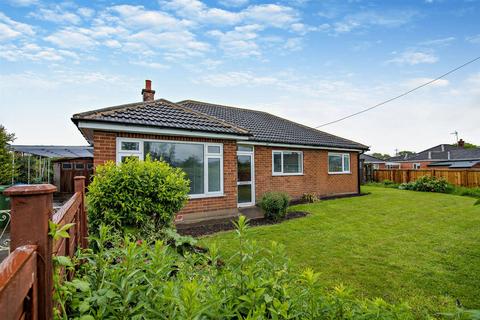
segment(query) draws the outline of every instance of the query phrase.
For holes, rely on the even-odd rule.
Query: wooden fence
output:
[[[374,181],[381,182],[388,179],[396,183],[405,183],[414,181],[423,176],[432,176],[438,178],[443,178],[452,184],[465,187],[480,187],[480,170],[442,169],[376,169],[373,174]]]
[[[48,320],[52,319],[53,305],[53,271],[52,255],[73,256],[78,247],[87,248],[87,223],[85,209],[85,177],[75,177],[75,194],[53,215],[53,194],[56,190],[55,186],[49,184],[16,186],[7,189],[4,193],[11,198],[10,254],[0,265],[0,316],[1,320],[35,319]],[[75,223],[74,227],[69,229],[70,238],[64,238],[54,241],[49,234],[49,220],[62,226],[68,223]]]

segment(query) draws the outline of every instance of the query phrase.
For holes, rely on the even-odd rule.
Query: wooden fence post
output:
[[[88,247],[88,231],[86,211],[85,204],[85,180],[86,180],[85,176],[74,176],[74,189],[75,193],[80,192],[82,195],[82,201],[80,207],[78,220],[79,224],[79,229],[80,245],[83,249]]]
[[[37,252],[38,256],[37,270],[38,278],[38,295],[34,299],[38,299],[38,319],[52,320],[53,306],[52,300],[53,290],[52,239],[49,235],[49,222],[52,218],[53,210],[53,194],[56,190],[55,186],[48,184],[43,184],[39,185],[12,186],[3,193],[11,198],[11,203],[10,250],[12,251],[21,246],[26,245],[33,244],[38,246]]]

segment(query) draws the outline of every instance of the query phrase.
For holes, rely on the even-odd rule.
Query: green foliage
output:
[[[411,156],[415,154],[415,152],[405,150],[403,151],[399,151],[397,154],[397,156],[407,156],[407,157]]]
[[[15,140],[15,135],[12,133],[8,133],[4,126],[0,125],[0,185],[4,185],[12,183],[12,174],[14,174],[13,166],[12,161],[13,154],[9,150],[7,146]]]
[[[60,227],[61,226],[57,224],[52,221],[49,221],[49,235],[54,239],[52,240],[57,240],[61,238],[70,238],[70,236],[68,232],[69,229],[75,225],[74,223],[69,223],[64,225]]]
[[[379,159],[386,160],[390,158],[391,156],[388,154],[376,153],[372,153],[371,156],[376,158]]]
[[[464,307],[480,309],[480,273],[478,269],[480,262],[480,239],[477,227],[480,223],[480,206],[473,206],[473,199],[446,194],[422,192],[407,192],[391,188],[362,186],[362,192],[370,192],[368,196],[345,198],[289,207],[289,211],[310,212],[308,216],[275,225],[252,227],[247,237],[261,244],[275,241],[285,246],[286,253],[298,269],[308,266],[319,272],[320,281],[328,288],[343,283],[363,297],[373,298],[379,295],[391,303],[407,302],[419,318],[427,312],[433,314],[454,310],[456,298]],[[239,250],[235,232],[221,232],[201,239],[200,244],[211,248],[212,244],[217,243],[223,258],[238,254]],[[445,273],[446,263],[448,263],[448,277],[438,276]]]
[[[303,203],[314,203],[319,201],[319,199],[315,193],[304,193],[301,199]]]
[[[404,183],[399,186],[399,189],[405,190],[409,190],[426,192],[430,192],[447,193],[451,187],[448,183],[444,178],[439,178],[427,176],[423,176],[413,182]]]
[[[184,172],[180,169],[171,167],[167,163],[148,159],[141,161],[130,159],[119,165],[109,162],[102,166],[97,167],[95,178],[89,186],[88,199],[89,226],[94,234],[97,230],[101,223],[107,223],[115,229],[123,232],[125,228],[151,228],[154,232],[172,225],[175,213],[183,207],[188,199],[189,183]]]
[[[99,249],[97,253],[87,250],[80,252],[75,262],[82,260],[83,264],[79,265],[73,279],[56,286],[58,305],[65,307],[65,312],[56,312],[56,318],[96,319],[340,319],[414,319],[407,305],[392,305],[381,299],[368,300],[357,299],[351,291],[340,285],[329,291],[323,287],[318,274],[308,268],[300,272],[292,268],[283,247],[273,242],[269,245],[265,243],[259,244],[248,239],[248,222],[242,216],[237,223],[236,241],[239,245],[239,252],[223,263],[216,247],[212,245],[209,254],[191,254],[182,256],[159,240],[153,246],[133,241],[127,237],[122,239],[116,237],[108,227],[99,228],[99,236],[92,239]]]
[[[260,206],[265,212],[265,217],[269,219],[276,220],[280,219],[285,217],[290,199],[287,193],[280,192],[268,192],[263,195],[260,201]]]

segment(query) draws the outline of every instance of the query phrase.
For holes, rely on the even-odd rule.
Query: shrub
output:
[[[386,186],[387,186],[395,184],[394,182],[388,179],[386,179],[381,182]]]
[[[94,233],[101,223],[107,223],[117,230],[123,231],[127,228],[141,228],[146,226],[158,230],[172,225],[175,213],[181,209],[188,199],[189,183],[184,172],[179,169],[171,167],[167,163],[158,161],[129,159],[125,163],[118,165],[110,161],[104,165],[97,167],[93,182],[89,185],[88,202],[89,225]]]
[[[331,290],[325,289],[319,281],[319,275],[310,269],[300,270],[291,268],[283,247],[274,242],[258,244],[247,239],[248,225],[243,216],[237,223],[238,254],[223,263],[217,247],[212,245],[208,254],[191,254],[183,257],[162,242],[156,242],[154,247],[128,239],[112,238],[112,231],[105,227],[100,228],[99,236],[92,239],[99,249],[98,254],[88,250],[80,252],[77,258],[84,261],[77,269],[72,280],[55,281],[56,318],[75,319],[286,319],[400,319],[404,320],[413,319],[413,315],[406,305],[392,305],[379,298],[372,300],[356,298],[351,290],[341,285]],[[58,262],[70,269],[75,266],[63,256]]]
[[[285,217],[290,199],[287,193],[279,192],[268,192],[263,195],[260,201],[261,208],[265,211],[265,217],[269,219],[276,220]]]
[[[318,202],[319,200],[316,194],[314,193],[304,193],[302,196],[301,201],[304,203],[311,203]]]
[[[399,189],[408,190],[427,192],[434,192],[445,193],[449,192],[452,187],[448,183],[444,178],[437,179],[436,177],[423,176],[413,182],[404,183],[399,186]]]

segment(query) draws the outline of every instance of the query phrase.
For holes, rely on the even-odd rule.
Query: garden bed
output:
[[[213,224],[197,225],[190,227],[183,226],[177,229],[178,233],[182,235],[188,235],[196,237],[212,234],[222,231],[227,231],[232,230],[235,228],[233,224],[234,220],[230,219],[226,219]],[[258,226],[277,224],[288,220],[300,218],[307,216],[310,213],[301,211],[292,211],[294,212],[289,212],[285,218],[275,221],[264,218],[251,219],[248,224],[253,227]]]

